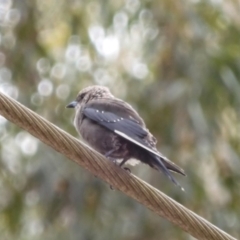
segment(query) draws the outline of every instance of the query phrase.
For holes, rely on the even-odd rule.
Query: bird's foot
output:
[[[129,173],[131,173],[131,170],[127,167],[123,167],[123,169],[127,171]]]
[[[114,191],[115,191],[115,190],[112,185],[110,185],[110,189]]]
[[[131,170],[129,168],[125,167],[122,168],[130,174],[131,172]],[[112,185],[110,185],[110,189],[114,191],[115,190]],[[113,162],[116,163],[116,161]],[[120,167],[121,167],[121,166],[120,165]]]

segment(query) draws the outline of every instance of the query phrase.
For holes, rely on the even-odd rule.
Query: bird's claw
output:
[[[123,169],[127,171],[129,173],[131,173],[131,170],[129,168],[125,167]]]
[[[110,189],[114,191],[115,190],[112,185],[110,185]]]

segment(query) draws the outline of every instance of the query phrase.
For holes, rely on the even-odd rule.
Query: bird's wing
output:
[[[120,136],[133,143],[160,157],[165,157],[157,151],[152,148],[149,142],[145,140],[149,132],[145,127],[145,125],[143,121],[136,111],[128,104],[118,99],[101,99],[87,103],[82,113],[88,118],[94,121]],[[156,141],[155,138],[152,138],[153,144],[155,148]]]
[[[143,120],[139,115],[132,107],[132,106],[125,102],[120,99],[116,98],[99,98],[95,100],[93,100],[91,101],[86,104],[87,107],[96,108],[94,109],[102,110],[108,112],[114,113],[119,116],[124,118],[129,119],[137,123],[141,126],[145,128],[145,125]]]
[[[85,107],[83,111],[83,114],[88,118],[94,121],[119,135],[121,135],[118,133],[122,133],[125,134],[130,138],[136,138],[142,139],[148,135],[148,133],[144,128],[134,121],[126,118],[124,118],[114,113],[102,110],[97,110],[99,109],[89,107]]]

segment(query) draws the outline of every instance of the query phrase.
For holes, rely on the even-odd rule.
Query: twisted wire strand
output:
[[[121,191],[144,205],[157,214],[171,222],[198,239],[215,240],[232,240],[236,239],[196,214],[175,201],[166,195],[135,176],[120,168],[110,161],[108,161],[98,153],[83,143],[29,109],[13,99],[0,92],[0,114],[13,123],[27,131],[47,145],[69,158],[109,184],[114,188]]]

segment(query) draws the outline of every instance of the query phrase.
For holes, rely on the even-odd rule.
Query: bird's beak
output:
[[[75,108],[77,104],[77,101],[73,101],[67,105],[66,108]]]

